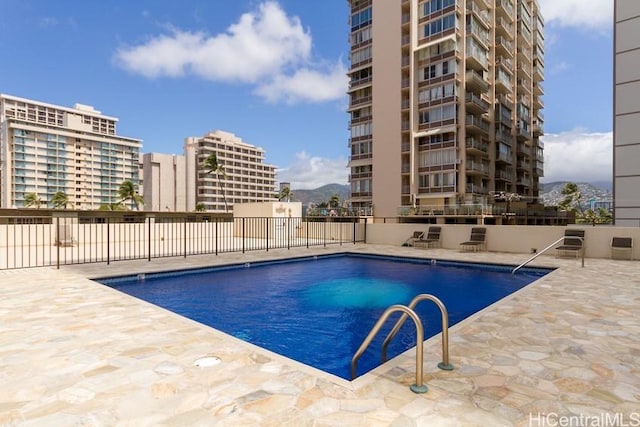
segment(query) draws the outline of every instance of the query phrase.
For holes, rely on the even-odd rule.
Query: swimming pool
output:
[[[446,305],[452,325],[547,274],[550,269],[524,268],[514,275],[510,274],[512,266],[493,265],[345,253],[340,254],[180,271],[97,279],[101,283],[290,358],[349,380],[351,358],[385,309],[394,304],[408,304],[414,296],[423,293],[435,295]],[[391,317],[358,362],[358,375],[367,372],[380,364],[382,342],[399,316]],[[425,339],[441,332],[440,313],[434,304],[424,303],[415,308],[425,327]],[[411,322],[407,322],[388,347],[390,359],[415,345],[415,329]]]

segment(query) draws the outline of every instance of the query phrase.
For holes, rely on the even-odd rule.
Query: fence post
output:
[[[290,237],[291,239],[290,232],[290,222],[291,218],[289,216],[287,219],[287,249],[290,250]]]
[[[242,252],[244,255],[245,251],[245,217],[242,217]]]
[[[150,263],[151,259],[151,217],[149,217],[147,218],[148,230],[148,237],[147,241],[148,245],[148,260]]]
[[[185,216],[184,220],[183,235],[184,244],[183,246],[184,258],[188,257],[187,256],[187,219]]]
[[[269,247],[269,217],[266,217],[266,250],[268,253]]]
[[[328,219],[327,217],[324,218],[323,227],[323,244],[326,249],[326,231],[327,227]]]
[[[111,264],[110,263],[110,226],[109,222],[110,218],[108,217],[106,218],[107,232],[107,265]]]
[[[57,256],[56,265],[57,269],[60,269],[60,217],[56,218],[56,237],[57,241],[56,243],[57,249],[57,253],[56,258]]]
[[[353,240],[354,246],[356,243],[356,232],[357,228],[356,226],[357,222],[357,218],[353,218]]]
[[[215,220],[215,255],[218,255],[218,218],[216,215]]]

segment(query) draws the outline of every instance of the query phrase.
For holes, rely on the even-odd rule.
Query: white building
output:
[[[231,133],[217,130],[200,137],[189,137],[185,139],[185,155],[187,164],[193,163],[197,172],[195,179],[195,204],[202,203],[207,211],[218,212],[231,212],[234,204],[238,203],[269,202],[277,200],[275,180],[276,170],[275,166],[264,163],[265,151],[261,148],[244,142],[238,137]],[[224,170],[224,174],[209,173],[206,169],[205,164],[206,160],[211,154],[215,154],[219,163]]]
[[[67,196],[69,209],[97,209],[102,205],[119,202],[118,189],[123,180],[131,180],[137,187],[139,155],[141,140],[116,135],[117,118],[104,115],[90,106],[77,104],[72,108],[63,107],[8,95],[0,94],[0,208],[24,207],[25,194],[34,193],[40,199],[42,207],[49,206],[54,194],[61,192]]]

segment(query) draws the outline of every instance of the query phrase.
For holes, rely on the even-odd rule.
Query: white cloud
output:
[[[173,29],[166,34],[153,37],[144,44],[119,48],[115,54],[115,62],[123,68],[149,78],[168,77],[176,78],[191,75],[207,80],[218,82],[236,82],[256,85],[255,93],[271,102],[284,101],[291,103],[300,101],[319,102],[338,99],[344,96],[346,89],[345,67],[341,64],[324,71],[311,67],[312,38],[310,32],[304,29],[298,17],[289,17],[277,2],[269,0],[261,3],[255,11],[243,14],[235,24],[229,26],[225,32],[216,35]]]
[[[543,182],[567,181],[578,182],[611,181],[613,174],[612,160],[613,156],[613,132],[599,133],[588,133],[581,129],[576,129],[571,131],[558,134],[547,134],[542,137],[544,144],[544,175]]]
[[[314,189],[327,184],[347,184],[348,180],[348,170],[347,165],[348,161],[344,158],[330,159],[310,156],[305,152],[296,153],[296,157],[293,163],[282,169],[278,170],[277,180],[280,182],[291,182],[291,189]]]
[[[540,0],[541,11],[546,23],[555,23],[564,27],[579,27],[587,29],[605,29],[613,25],[613,0]]]
[[[263,97],[268,101],[274,103],[283,100],[290,104],[301,102],[323,102],[338,99],[345,96],[348,85],[348,79],[345,66],[341,63],[337,63],[329,72],[325,73],[306,68],[298,70],[293,76],[277,75],[272,81],[258,87],[254,92]]]

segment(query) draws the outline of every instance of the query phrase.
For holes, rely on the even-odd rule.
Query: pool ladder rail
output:
[[[391,306],[385,310],[371,330],[359,348],[354,355],[351,362],[351,380],[355,379],[357,371],[357,363],[359,359],[375,337],[391,314],[398,312],[403,313],[384,341],[382,347],[382,363],[387,362],[387,349],[389,344],[403,325],[409,316],[414,322],[416,330],[416,382],[409,387],[415,393],[423,393],[427,392],[427,387],[423,382],[423,361],[424,327],[419,317],[414,310],[418,303],[425,300],[429,300],[435,303],[441,311],[442,323],[442,362],[438,363],[438,368],[445,370],[454,370],[453,365],[449,362],[448,339],[448,314],[445,305],[435,296],[428,294],[420,294],[413,299],[408,306],[396,304]]]

